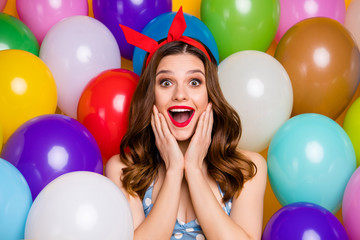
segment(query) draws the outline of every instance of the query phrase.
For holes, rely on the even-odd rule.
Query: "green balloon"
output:
[[[23,22],[16,18],[8,14],[4,13],[0,13],[0,51],[8,49],[15,49],[27,51],[37,56],[39,55],[39,44],[35,36],[32,32]]]
[[[278,28],[280,13],[280,5],[279,0],[202,0],[200,12],[201,20],[205,23],[212,33],[216,41],[219,51],[220,60],[224,59],[230,55],[239,51],[246,50],[252,50],[265,51],[268,49],[274,38]]]

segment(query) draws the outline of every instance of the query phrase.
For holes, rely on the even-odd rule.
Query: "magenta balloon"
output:
[[[48,31],[51,27],[64,18],[73,16],[77,15],[81,15],[88,16],[88,0],[30,0],[16,0],[16,6],[19,17],[19,19],[27,25],[34,34],[40,44]]]
[[[72,118],[58,114],[52,114],[48,115],[43,115],[32,119],[26,122],[17,129],[10,137],[4,146],[0,156],[11,163],[22,173],[29,185],[34,200],[39,192],[50,182],[59,176],[66,173],[76,171],[89,171],[103,174],[103,168],[100,150],[95,140],[88,130],[79,122]]]
[[[344,24],[345,18],[346,9],[344,0],[286,0],[280,0],[280,19],[278,29],[275,38],[278,42],[282,37],[292,26],[301,21],[308,18],[315,17],[327,17],[336,20],[342,24]]]
[[[8,0],[0,0],[0,12],[5,8],[7,1]]]
[[[360,203],[359,205],[360,197],[360,166],[353,174],[348,182],[344,193],[342,205],[342,216],[345,227],[349,235],[350,239],[360,239],[360,229],[359,225],[360,221]]]
[[[123,57],[131,60],[133,55],[134,48],[135,47],[127,43],[119,25],[120,23],[129,27],[139,32],[154,18],[166,12],[171,12],[172,8],[172,0],[144,0],[140,1],[128,0],[93,0],[93,7],[94,17],[108,27],[115,37],[119,46],[121,55]]]

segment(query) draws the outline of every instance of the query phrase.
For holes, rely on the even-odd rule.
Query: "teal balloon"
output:
[[[219,50],[220,61],[234,53],[245,50],[256,50],[265,52],[268,49],[275,37],[279,23],[280,17],[280,5],[279,0],[202,0],[200,10],[201,19],[210,30],[214,36]]]
[[[25,179],[21,173],[12,164],[5,160],[0,158],[0,239],[12,240],[16,240],[23,239],[24,237],[25,226],[28,213],[32,204],[32,197],[30,189]]]
[[[308,113],[298,115],[290,119],[281,126],[275,134],[270,143],[267,156],[269,180],[273,191],[280,203],[284,206],[296,202],[308,202],[320,205],[335,214],[340,209],[344,192],[346,185],[356,168],[356,161],[355,152],[349,137],[339,124],[324,115]]]
[[[31,30],[20,20],[8,14],[0,12],[0,50],[14,49],[27,51],[37,56],[39,55],[39,44],[35,36]]]

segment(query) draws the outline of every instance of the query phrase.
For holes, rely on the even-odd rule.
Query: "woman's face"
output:
[[[160,62],[156,71],[155,94],[155,104],[159,111],[165,118],[171,132],[178,141],[184,141],[190,139],[194,133],[197,123],[200,116],[206,109],[208,102],[208,95],[206,85],[205,72],[204,65],[200,59],[194,55],[183,53],[185,54],[170,55],[163,58]]]

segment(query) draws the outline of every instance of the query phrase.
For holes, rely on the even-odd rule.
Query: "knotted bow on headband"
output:
[[[193,46],[203,51],[210,61],[212,61],[207,51],[203,45],[199,42],[189,37],[182,35],[187,27],[186,24],[182,9],[182,6],[180,8],[175,16],[173,21],[169,30],[167,39],[160,43],[160,44],[155,40],[126,26],[119,24],[124,33],[127,42],[150,53],[146,61],[146,67],[149,61],[153,55],[159,48],[167,43],[175,41],[181,41]]]

